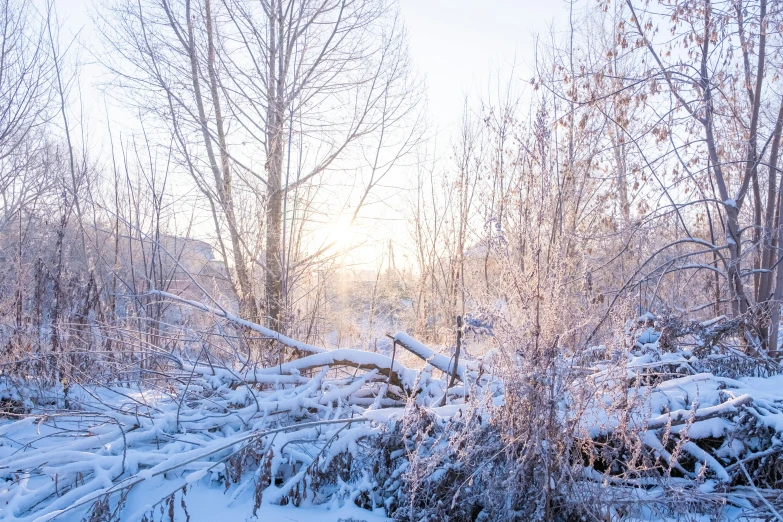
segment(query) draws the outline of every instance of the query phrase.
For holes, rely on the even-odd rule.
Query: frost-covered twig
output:
[[[315,354],[325,352],[324,348],[311,345],[292,339],[273,330],[236,316],[227,311],[210,307],[196,301],[186,299],[170,293],[158,290],[151,290],[149,294],[165,298],[172,301],[180,303],[217,316],[222,317],[229,321],[259,333],[268,338],[273,339],[287,347],[304,352]]]

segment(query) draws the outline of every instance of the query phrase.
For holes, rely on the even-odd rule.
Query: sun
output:
[[[331,221],[320,226],[314,236],[314,252],[321,252],[323,256],[337,255],[345,266],[370,266],[376,263],[378,256],[378,250],[370,231],[358,220],[354,220],[351,213],[336,215]]]
[[[323,239],[326,245],[331,245],[331,249],[341,252],[351,250],[360,240],[357,226],[355,222],[350,214],[341,214],[324,227],[325,235]]]

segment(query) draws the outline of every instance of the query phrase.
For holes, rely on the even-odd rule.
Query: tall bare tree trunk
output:
[[[283,127],[286,104],[285,81],[285,65],[283,29],[284,25],[281,0],[276,0],[270,9],[270,48],[268,70],[269,104],[267,110],[267,126],[266,130],[267,150],[267,161],[266,165],[267,177],[266,228],[265,285],[267,308],[267,326],[278,331],[283,327],[281,315],[282,289],[282,257],[281,242],[282,238],[283,158],[284,133]]]
[[[769,334],[765,335],[765,347],[771,356],[780,358],[781,354],[778,350],[778,343],[781,301],[783,297],[783,263],[779,262],[780,254],[776,247],[783,244],[783,231],[779,222],[783,208],[783,176],[778,185],[777,203],[778,207],[764,232],[770,236],[770,243],[764,253],[767,257],[763,260],[771,271],[776,263],[777,265],[774,293],[771,298]],[[769,160],[769,178],[770,192],[773,188],[778,174],[778,165],[781,137],[783,137],[783,101],[782,101],[777,120]],[[762,282],[762,291],[769,292],[772,278],[772,273],[765,273]]]
[[[282,162],[273,154],[269,161],[268,171],[269,191],[266,209],[266,254],[265,258],[266,270],[265,284],[267,305],[267,324],[271,329],[278,330],[283,326],[281,317],[282,283],[281,247],[280,247],[282,223],[282,191],[280,174],[282,170]],[[278,144],[275,148],[283,148]]]
[[[218,144],[220,151],[220,169],[221,179],[216,179],[219,197],[224,208],[231,238],[235,270],[240,289],[240,311],[243,316],[254,322],[258,322],[258,311],[249,270],[245,258],[244,249],[240,235],[235,209],[233,194],[232,176],[224,126],[224,122],[218,89],[217,73],[215,67],[215,55],[214,32],[210,0],[205,0],[206,24],[208,43],[208,72],[210,83],[210,90],[213,106],[217,132]]]
[[[207,124],[208,120],[201,91],[199,70],[194,32],[193,21],[190,10],[190,1],[186,2],[188,38],[188,51],[190,62],[191,76],[203,139],[214,180],[219,204],[224,213],[232,245],[233,264],[239,286],[238,295],[241,315],[254,322],[258,320],[258,312],[248,268],[245,258],[234,206],[230,165],[225,136],[223,119],[219,97],[215,67],[215,50],[212,24],[211,3],[207,0],[205,4],[208,42],[208,70],[213,108],[216,121],[218,144],[220,148],[220,165],[213,149],[213,140]]]

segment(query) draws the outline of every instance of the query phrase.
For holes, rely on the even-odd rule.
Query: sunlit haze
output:
[[[474,112],[479,97],[497,94],[509,80],[525,83],[531,78],[536,38],[548,39],[556,23],[567,20],[569,4],[564,0],[545,2],[530,0],[401,0],[400,6],[408,36],[409,50],[416,73],[424,80],[426,100],[425,113],[429,143],[422,147],[418,157],[427,163],[426,168],[442,169],[458,123],[466,107]],[[353,198],[347,197],[347,206],[337,208],[336,215],[325,220],[330,222],[334,219],[343,224],[324,223],[320,231],[307,240],[308,248],[316,251],[328,245],[341,250],[340,257],[348,266],[374,269],[387,253],[390,239],[398,250],[398,263],[405,264],[410,252],[410,218],[404,210],[410,199],[412,173],[417,167],[409,164],[397,167],[375,191],[351,224]],[[110,154],[105,128],[107,114],[117,135],[127,139],[142,132],[134,117],[111,98],[111,88],[104,85],[105,73],[94,61],[105,58],[105,51],[91,20],[97,16],[101,4],[87,0],[57,0],[58,12],[63,29],[62,41],[67,42],[74,36],[83,75],[80,80],[87,95],[82,95],[79,110],[90,116],[90,140],[101,144],[105,162]],[[197,214],[195,223],[187,225],[191,235],[210,238],[211,219]],[[347,186],[345,195],[352,191]]]

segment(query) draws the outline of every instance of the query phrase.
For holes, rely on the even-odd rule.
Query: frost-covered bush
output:
[[[502,323],[493,338],[496,348],[481,359],[465,354],[457,363],[401,332],[392,337],[396,348],[426,362],[419,371],[403,366],[396,357],[348,349],[327,351],[280,336],[280,344],[300,351],[299,357],[277,366],[264,367],[193,360],[172,355],[163,384],[150,379],[134,386],[73,385],[67,410],[61,388],[6,374],[0,379],[0,406],[5,419],[0,426],[0,519],[31,520],[59,511],[96,521],[123,520],[147,496],[158,521],[166,510],[185,513],[188,492],[205,487],[222,487],[229,503],[244,502],[249,516],[270,504],[345,506],[382,510],[400,521],[625,520],[710,515],[720,518],[729,512],[767,514],[781,511],[783,484],[783,378],[771,364],[764,377],[739,375],[745,366],[733,364],[743,355],[736,330],[720,321],[697,324],[646,315],[618,330],[616,345],[577,350],[528,339]]]

